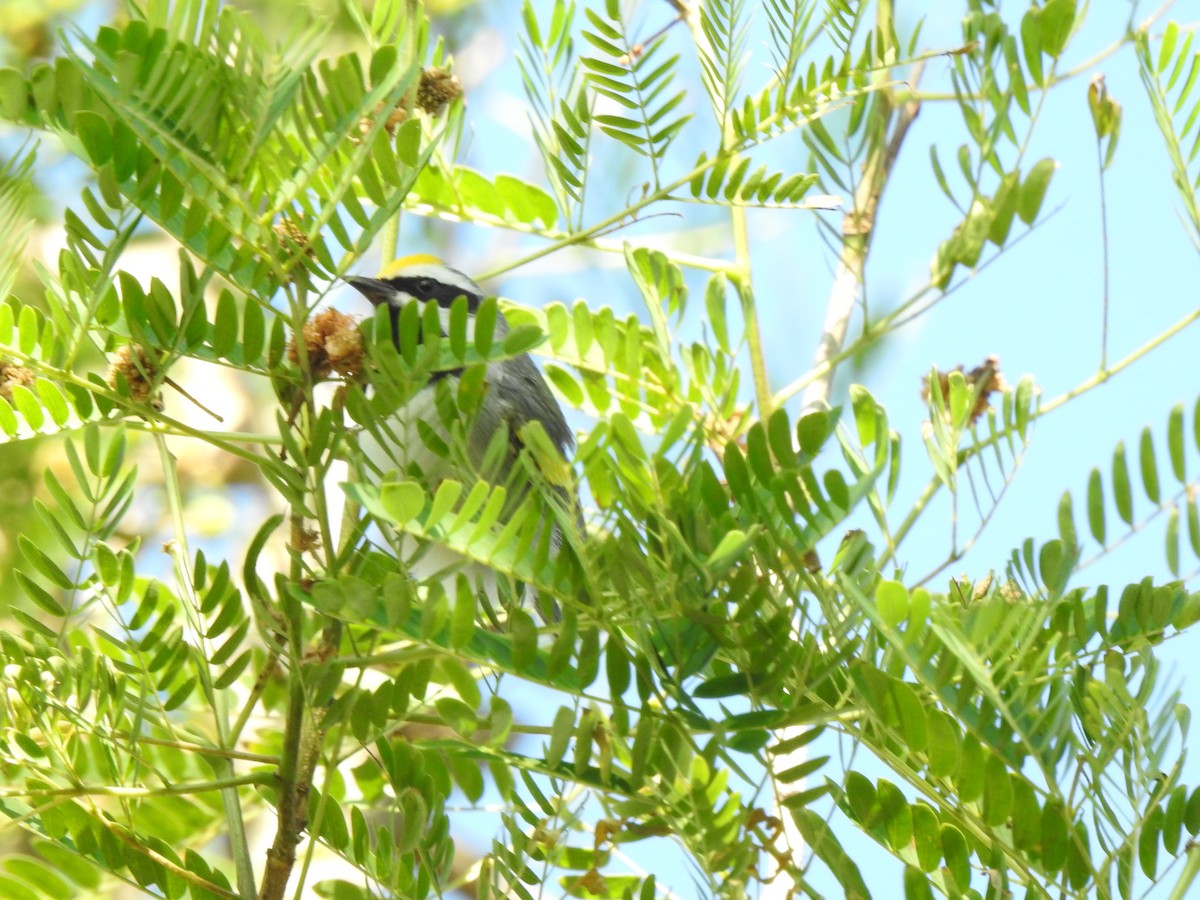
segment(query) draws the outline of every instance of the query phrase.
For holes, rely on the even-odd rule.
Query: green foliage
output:
[[[1200,67],[1200,53],[1192,52],[1194,30],[1183,31],[1177,23],[1169,22],[1155,60],[1146,32],[1139,32],[1135,43],[1140,72],[1159,129],[1164,137],[1172,168],[1172,178],[1193,229],[1193,242],[1200,241],[1200,203],[1197,199],[1197,191],[1200,186],[1200,173],[1194,166],[1200,141],[1197,120],[1200,115],[1200,96],[1192,97]]]
[[[657,188],[659,179],[659,162],[670,143],[690,117],[683,115],[672,115],[686,97],[684,91],[671,91],[678,55],[662,59],[661,49],[666,45],[665,36],[654,39],[644,45],[636,45],[628,39],[625,23],[621,21],[618,3],[609,2],[603,14],[589,8],[585,10],[589,27],[582,30],[582,37],[601,55],[580,58],[589,86],[599,96],[614,102],[623,114],[597,114],[593,119],[600,131],[648,159]]]
[[[1200,408],[1171,410],[1164,441],[1148,428],[1057,506],[1057,539],[1023,541],[992,575],[933,581],[972,548],[1035,444],[1033,422],[1053,412],[1029,375],[1006,387],[991,359],[975,371],[929,372],[925,423],[898,422],[859,384],[838,404],[796,408],[794,394],[825,377],[853,347],[774,388],[758,317],[763,296],[750,268],[747,208],[843,209],[836,264],[861,279],[879,199],[903,140],[923,61],[944,60],[961,129],[952,151],[930,147],[932,178],[961,218],[935,248],[928,281],[910,301],[864,325],[863,344],[899,328],[1043,221],[1057,163],[1024,157],[1045,91],[1085,14],[1072,0],[1032,5],[1018,23],[973,0],[964,4],[963,45],[926,51],[866,2],[723,2],[635,9],[619,2],[523,4],[519,64],[544,183],[458,162],[464,104],[427,104],[431,69],[450,67],[423,14],[400,0],[344,5],[343,32],[298,10],[281,34],[227,4],[151,1],[65,43],[53,62],[0,70],[0,119],[36,134],[0,165],[0,452],[50,447],[30,508],[10,543],[15,598],[3,609],[0,814],[28,840],[6,847],[0,893],[17,897],[112,893],[125,885],[159,897],[443,896],[470,876],[479,896],[659,896],[664,879],[626,866],[624,845],[677,848],[703,896],[745,897],[768,883],[835,884],[849,897],[890,890],[858,861],[855,841],[870,840],[902,863],[905,895],[1128,895],[1165,880],[1200,832],[1200,790],[1183,783],[1180,766],[1190,713],[1160,674],[1156,649],[1200,620],[1200,597],[1179,581],[1083,586],[1087,536],[1106,550],[1163,515],[1168,572],[1182,579],[1181,530],[1200,559],[1193,450],[1200,450]],[[593,297],[531,309],[505,300],[388,310],[350,326],[317,310],[319,282],[343,275],[404,212],[623,254],[623,279],[645,310],[623,315]],[[542,427],[493,423],[482,452],[469,447],[495,362],[534,351],[559,397],[592,419],[568,465]],[[1155,54],[1146,31],[1130,39],[1196,233],[1192,32],[1168,24]],[[62,216],[63,249],[53,261],[22,265],[34,189],[49,141],[59,141],[90,173]],[[648,212],[718,207],[731,222],[731,253],[607,235]],[[253,400],[256,431],[228,431],[181,413],[176,379],[189,369]],[[922,577],[906,542],[942,491],[950,505],[947,558]],[[219,490],[242,505],[212,540],[187,450],[225,463]],[[370,477],[363,450],[400,432],[434,461]],[[925,490],[900,509],[900,465],[917,429],[929,460]],[[465,865],[460,816],[495,810],[491,849]],[[136,274],[132,252],[153,239],[178,273]],[[1112,159],[1121,109],[1095,97],[1094,123]],[[245,823],[257,816],[276,830],[269,856],[252,845]],[[625,165],[626,180],[595,189],[596,156]],[[771,70],[745,64],[758,27],[770,40]],[[455,558],[444,572],[418,575],[424,553]],[[395,418],[418,398],[429,401],[418,422]],[[317,856],[337,874],[314,885]]]

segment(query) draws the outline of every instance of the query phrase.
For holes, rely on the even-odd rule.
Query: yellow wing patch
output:
[[[384,279],[399,276],[410,267],[418,265],[442,265],[441,260],[434,256],[427,254],[413,254],[396,259],[384,266],[378,277]]]

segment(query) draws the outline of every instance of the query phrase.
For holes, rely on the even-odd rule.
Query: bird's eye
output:
[[[436,285],[434,279],[427,277],[424,277],[417,279],[415,285],[418,291],[424,295],[428,295],[432,293]]]

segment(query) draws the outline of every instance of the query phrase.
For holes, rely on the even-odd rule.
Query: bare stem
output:
[[[804,394],[803,407],[808,410],[828,407],[837,360],[842,350],[851,317],[860,294],[878,205],[906,135],[920,108],[919,101],[909,100],[895,109],[892,92],[881,92],[874,114],[881,120],[880,135],[886,135],[889,124],[893,128],[889,139],[875,143],[870,150],[851,207],[844,216],[842,249],[828,303],[822,332],[813,361],[813,369],[822,371],[821,375],[810,383]],[[915,86],[921,75],[924,63],[918,62],[914,67],[911,83]]]

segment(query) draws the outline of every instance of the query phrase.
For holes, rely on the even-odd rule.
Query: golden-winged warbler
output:
[[[563,540],[561,521],[580,522],[578,500],[568,460],[574,441],[561,409],[528,353],[486,363],[482,396],[461,431],[466,466],[456,465],[454,453],[446,453],[445,445],[454,440],[438,397],[438,390],[456,390],[466,369],[435,370],[423,385],[375,427],[364,429],[359,436],[359,475],[364,481],[377,484],[390,477],[419,475],[431,491],[446,477],[470,483],[476,474],[508,488],[507,516],[532,486],[534,472],[550,503],[556,502],[567,517],[555,517],[549,506],[543,503],[539,532],[549,538],[549,552],[555,555]],[[466,339],[473,342],[475,315],[488,296],[470,277],[429,255],[419,254],[394,260],[376,277],[351,277],[347,280],[376,307],[387,306],[393,338],[399,346],[399,320],[406,304],[420,304],[418,320],[429,323],[425,305],[434,303],[443,336],[451,329],[451,307],[461,296],[467,302]],[[397,548],[410,572],[418,581],[438,577],[452,594],[456,572],[465,572],[474,589],[496,601],[495,572],[485,565],[469,562],[448,547],[401,538]],[[539,422],[553,449],[553,465],[548,465],[544,454],[528,453],[522,466],[515,465],[525,449],[526,425]],[[497,345],[510,330],[503,313],[497,314],[493,334]]]

